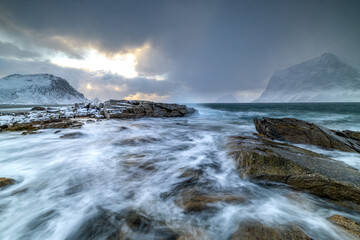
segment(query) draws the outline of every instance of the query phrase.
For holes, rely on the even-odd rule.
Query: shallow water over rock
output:
[[[23,135],[19,132],[1,132],[0,137],[0,177],[14,178],[16,183],[0,190],[0,239],[127,239],[204,239],[225,239],[233,237],[241,226],[253,222],[259,223],[267,229],[273,226],[292,226],[313,239],[348,239],[347,234],[326,219],[336,213],[357,221],[360,215],[320,198],[296,191],[284,185],[267,182],[254,182],[241,178],[234,161],[228,154],[226,147],[228,136],[239,135],[250,136],[255,130],[251,122],[253,117],[278,115],[297,117],[301,111],[305,119],[334,128],[356,130],[353,123],[359,120],[357,112],[344,112],[353,122],[335,122],[339,114],[329,111],[316,114],[297,107],[293,112],[283,108],[257,108],[250,104],[250,108],[237,110],[208,106],[197,106],[201,115],[182,118],[158,119],[114,120],[87,123],[80,129],[66,129],[57,134],[54,129],[40,130],[41,134]],[[188,211],[181,198],[203,200],[199,211]],[[347,164],[347,155],[337,151],[337,156]]]

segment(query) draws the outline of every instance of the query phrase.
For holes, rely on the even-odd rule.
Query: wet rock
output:
[[[310,240],[311,238],[304,233],[298,226],[294,225],[286,225],[268,226],[264,224],[257,222],[248,222],[246,223],[242,223],[239,227],[237,231],[232,235],[231,240],[270,240],[268,239],[275,240]]]
[[[256,129],[260,134],[273,139],[292,142],[294,143],[314,145],[327,148],[350,152],[360,152],[360,143],[352,137],[356,138],[357,134],[353,132],[347,132],[350,136],[343,132],[332,130],[322,126],[292,118],[286,118],[278,119],[270,118],[256,119],[255,117],[254,122]]]
[[[0,125],[0,132],[7,129],[9,126],[8,124],[3,124],[5,125]]]
[[[114,144],[117,145],[125,145],[134,146],[144,144],[156,142],[161,140],[153,137],[148,136],[144,136],[142,137],[136,137],[122,140],[117,143]]]
[[[44,111],[47,109],[45,107],[37,106],[34,107],[30,110],[35,111]]]
[[[358,239],[360,239],[360,224],[343,216],[339,215],[334,215],[328,218],[328,220],[332,223],[349,233]]]
[[[198,239],[205,240],[210,240],[214,239],[210,237],[204,229],[197,227],[192,226],[191,228],[186,230],[187,231],[180,231],[180,236],[176,239],[179,240],[200,240]]]
[[[29,123],[15,123],[12,125],[5,129],[8,131],[35,131],[41,128],[38,126],[37,125],[39,124]]]
[[[174,240],[178,239],[178,234],[171,230],[162,223],[158,221],[152,219],[145,214],[139,211],[132,210],[126,215],[125,223],[121,226],[119,235],[118,239],[120,240],[145,239]]]
[[[23,135],[31,135],[36,134],[39,132],[33,131],[26,131],[21,134]]]
[[[112,100],[114,99],[104,102],[103,113],[107,119],[118,118],[130,118],[153,117],[182,117],[189,114],[195,113],[197,111],[193,108],[188,108],[184,105],[174,104],[158,103],[147,101],[129,100]]]
[[[186,211],[191,212],[196,212],[211,208],[208,204],[220,202],[233,203],[242,203],[246,201],[246,200],[247,199],[242,196],[231,195],[227,195],[211,194],[206,194],[201,192],[194,188],[190,188],[188,189],[183,191],[181,195],[175,200],[175,203]]]
[[[347,130],[345,130],[341,132],[346,135],[346,136],[355,140],[360,141],[360,132]]]
[[[69,139],[75,139],[80,138],[86,136],[86,134],[79,132],[74,132],[72,133],[68,133],[61,136],[60,137],[60,138]]]
[[[40,121],[33,122],[27,123],[15,123],[4,130],[9,131],[22,131],[33,132],[40,129],[62,128],[78,128],[84,125],[80,122],[70,120],[66,119],[61,120],[59,119],[50,119],[52,120]]]
[[[183,180],[172,185],[170,190],[162,193],[160,195],[162,199],[166,199],[170,197],[178,195],[181,191],[188,188],[193,187],[199,183],[200,178],[203,174],[203,170],[199,169],[195,169],[189,168],[190,169],[185,169],[183,173],[178,177]]]
[[[136,159],[132,160],[124,160],[119,163],[124,167],[128,168],[132,168],[134,167],[142,169],[142,170],[151,171],[155,170],[156,168],[153,162],[144,160],[145,159]]]
[[[198,181],[202,175],[203,174],[203,170],[201,169],[197,169],[189,168],[185,170],[180,176],[180,178],[194,179],[192,180],[197,181]]]
[[[0,188],[6,187],[15,183],[15,180],[11,178],[0,177]]]
[[[68,240],[74,239],[81,240],[95,240],[99,239],[110,240],[118,240],[119,230],[120,229],[125,217],[126,216],[124,212],[117,213],[106,209],[99,208],[96,213],[95,213],[82,223],[82,225],[80,226],[65,239]]]
[[[128,127],[122,126],[120,128],[119,126],[119,131],[124,131],[128,129]]]
[[[359,209],[360,201],[360,172],[357,170],[343,163],[313,152],[300,148],[286,144],[280,143],[257,137],[231,137],[229,142],[230,154],[235,160],[237,167],[240,171],[242,176],[252,179],[279,182],[288,184],[298,190],[304,190],[321,197],[325,197],[334,200],[338,203],[352,208]]]

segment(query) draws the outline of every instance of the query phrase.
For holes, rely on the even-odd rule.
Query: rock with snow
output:
[[[238,103],[237,99],[232,95],[225,95],[227,96],[223,96],[219,98],[218,99],[216,102],[217,103]]]
[[[158,103],[148,101],[130,100],[110,100],[96,105],[93,103],[77,103],[72,106],[53,107],[41,108],[36,107],[30,111],[22,112],[0,112],[0,131],[29,131],[24,133],[26,134],[40,129],[59,128],[67,128],[69,127],[76,128],[80,126],[84,123],[88,123],[107,118],[108,119],[112,119],[117,118],[121,119],[128,118],[155,117],[182,117],[197,112],[197,110],[183,105],[176,104]]]
[[[0,104],[24,104],[28,105],[39,104],[72,104],[76,102],[86,102],[87,100],[84,96],[70,85],[65,79],[48,74],[38,74],[26,75],[14,74],[1,79],[0,80]]]
[[[360,101],[360,71],[350,66],[334,55],[329,53],[325,53],[319,57],[293,66],[287,69],[276,71],[270,80],[267,87],[260,97],[254,102],[356,102]]]

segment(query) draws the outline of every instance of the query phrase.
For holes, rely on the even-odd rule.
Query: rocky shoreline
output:
[[[184,116],[196,113],[196,109],[188,107],[184,105],[161,103],[157,103],[148,101],[128,100],[116,100],[112,99],[103,103],[96,104],[92,103],[77,103],[73,106],[65,107],[47,107],[35,106],[30,110],[32,111],[15,113],[0,113],[0,131],[24,131],[24,134],[33,133],[38,130],[42,129],[57,128],[77,128],[82,126],[85,121],[112,119],[124,119],[150,117],[162,118],[167,117],[184,117]]]
[[[284,184],[296,191],[306,192],[322,198],[347,210],[360,212],[360,175],[359,171],[345,164],[315,152],[291,145],[291,143],[305,143],[332,149],[355,152],[359,144],[358,132],[348,131],[337,131],[295,119],[253,119],[258,133],[253,136],[235,136],[229,137],[227,147],[229,156],[234,160],[240,176],[251,181],[259,181],[274,182]],[[52,116],[51,120],[45,119],[30,122],[16,123],[2,129],[6,131],[24,131],[28,134],[40,129],[53,128],[80,128],[84,120],[121,119],[147,117],[182,117],[197,111],[185,106],[173,104],[163,104],[139,101],[112,100],[98,106],[78,104],[66,110],[45,109],[38,107],[33,109],[28,115],[41,114],[48,117]],[[98,234],[109,234],[109,239],[139,239],[150,235],[160,239],[211,239],[206,230],[198,226],[181,226],[182,223],[175,223],[176,227],[163,222],[148,214],[137,209],[126,209],[120,213],[102,209],[100,213],[87,221],[72,237],[78,239],[91,239]],[[188,215],[205,213],[215,211],[220,204],[248,204],[251,198],[245,194],[236,194],[212,190],[202,181],[204,172],[202,169],[194,169],[190,167],[182,170],[179,176],[179,182],[175,184],[171,190],[160,194],[163,199],[170,199]],[[275,226],[249,219],[241,223],[230,235],[229,239],[311,239],[295,221]],[[333,215],[327,218],[329,223],[334,225],[338,230],[343,232],[351,239],[358,239],[360,235],[360,225],[356,221],[340,215]],[[150,173],[155,168],[148,164],[140,161],[128,163],[134,168],[138,167]],[[9,178],[0,178],[0,188],[8,188],[17,181]],[[69,133],[62,138],[76,138],[78,133]]]

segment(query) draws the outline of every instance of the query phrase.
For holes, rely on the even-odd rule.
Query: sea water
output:
[[[251,120],[256,117],[293,117],[319,124],[332,129],[360,131],[360,103],[298,103],[294,104],[192,104],[199,110],[199,114],[182,118],[153,118],[100,121],[86,124],[80,129],[66,129],[56,133],[56,129],[41,130],[40,133],[25,136],[18,132],[0,132],[0,177],[10,177],[16,179],[17,183],[0,191],[0,239],[106,239],[113,230],[110,226],[96,224],[97,231],[91,235],[87,234],[97,216],[104,212],[119,213],[127,209],[135,209],[144,213],[152,219],[166,224],[170,228],[183,229],[190,232],[196,229],[203,229],[209,239],[227,239],[244,222],[255,221],[274,226],[291,223],[297,224],[306,234],[314,239],[345,239],[349,238],[325,219],[331,215],[338,214],[360,221],[360,215],[330,203],[323,199],[303,193],[299,193],[284,185],[252,181],[241,178],[232,158],[227,155],[226,146],[229,136],[243,135],[248,136],[256,131]],[[175,203],[176,189],[186,180],[181,175],[188,169],[203,171],[199,181],[203,187],[203,192],[220,193],[245,196],[248,200],[243,203],[228,203],[224,202],[212,203],[212,211],[186,212]],[[312,146],[300,145],[360,169],[360,154],[326,150]],[[62,135],[78,132],[78,138],[63,138]],[[143,239],[153,239],[152,235],[144,235]]]

